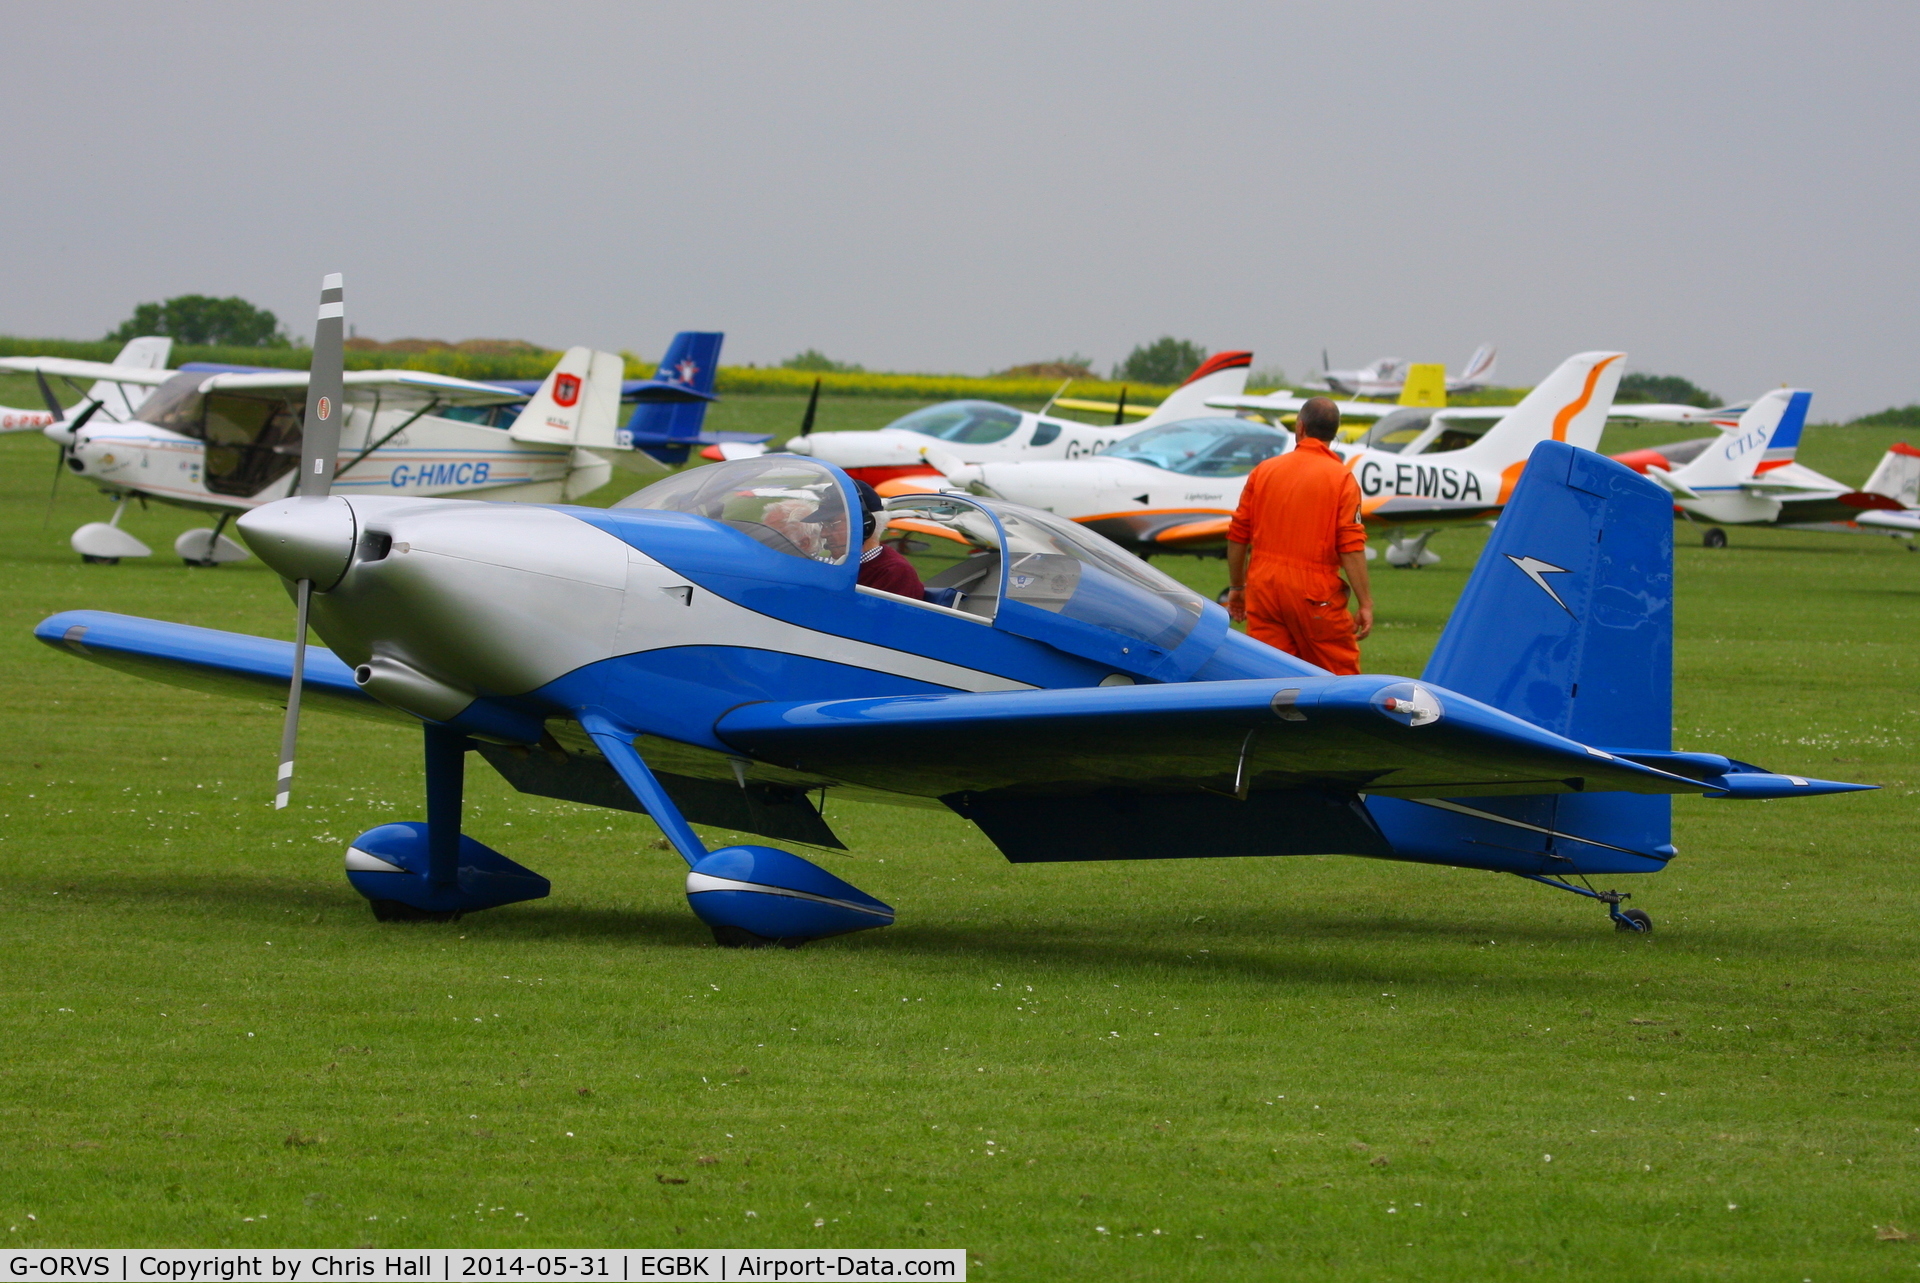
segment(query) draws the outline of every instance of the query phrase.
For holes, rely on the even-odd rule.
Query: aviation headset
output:
[[[859,494],[863,514],[862,543],[872,538],[879,523],[879,516],[883,508],[883,501],[873,486],[863,480],[853,479],[853,483]]]

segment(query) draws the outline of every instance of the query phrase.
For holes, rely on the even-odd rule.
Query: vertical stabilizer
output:
[[[118,383],[107,380],[94,382],[85,400],[101,402],[100,414],[114,421],[125,422],[132,420],[138,408],[154,390],[147,385]],[[111,364],[146,370],[165,369],[170,358],[173,338],[165,336],[141,336],[128,341]]]
[[[569,348],[508,430],[512,439],[533,444],[603,445],[609,448],[614,444],[623,367],[621,357],[583,347]]]
[[[1663,489],[1609,458],[1549,441],[1535,448],[1521,481],[1501,516],[1426,668],[1426,678],[1585,744],[1665,750],[1669,745],[1671,721],[1671,619],[1672,499]]]
[[[1563,442],[1590,451],[1597,447],[1622,371],[1625,353],[1593,350],[1568,358],[1476,443],[1452,456],[1461,462],[1484,468],[1507,469],[1523,463],[1541,441]]]
[[[1496,366],[1497,350],[1493,344],[1486,343],[1479,346],[1470,357],[1457,378],[1448,381],[1449,390],[1463,391],[1476,389],[1485,385],[1492,377]]]
[[[1672,745],[1672,500],[1664,490],[1619,463],[1561,442],[1537,445],[1427,665],[1424,678],[1597,749],[1665,751]],[[1430,805],[1418,813],[1370,801],[1405,857],[1446,859],[1463,851],[1511,850],[1515,872],[1642,871],[1658,868],[1671,854],[1669,798],[1663,796],[1577,791],[1569,793],[1459,799],[1483,818],[1460,814],[1441,822]]]
[[[1244,394],[1253,355],[1249,350],[1214,353],[1148,416],[1139,421],[1136,428],[1146,428],[1169,422],[1211,414],[1205,403],[1209,398],[1234,397]]]
[[[1732,489],[1769,471],[1793,463],[1810,404],[1811,392],[1784,388],[1766,392],[1741,414],[1736,428],[1712,443],[1701,454],[1671,475],[1674,482],[1697,494]]]
[[[688,331],[676,334],[663,357],[652,385],[641,389],[640,398],[626,426],[622,443],[644,450],[673,463],[685,459],[688,445],[699,440],[716,381],[724,333]]]
[[[1867,492],[1892,498],[1908,509],[1920,507],[1920,450],[1902,441],[1893,445],[1884,456],[1862,489]]]
[[[1397,403],[1403,406],[1446,407],[1447,381],[1444,365],[1438,364],[1417,363],[1410,365]]]

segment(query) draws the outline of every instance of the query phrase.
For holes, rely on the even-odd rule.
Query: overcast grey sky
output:
[[[1639,370],[1682,373],[1731,398],[1787,382],[1814,388],[1819,419],[1920,399],[1914,316],[1920,5],[1884,3],[1013,3],[619,4],[9,3],[0,107],[13,159],[0,221],[0,333],[97,338],[144,301],[186,292],[245,295],[306,332],[320,274],[347,273],[349,318],[364,336],[521,337],[657,353],[675,328],[724,328],[728,363],[777,361],[808,345],[876,369],[980,371],[1080,351],[1104,365],[1165,332],[1299,373],[1326,347],[1340,366],[1387,354],[1458,365],[1481,339],[1499,343],[1501,382],[1533,382],[1570,351],[1620,346]]]

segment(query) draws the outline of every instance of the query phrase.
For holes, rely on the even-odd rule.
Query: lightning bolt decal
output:
[[[1506,558],[1572,617],[1573,612],[1543,577],[1547,574],[1560,574],[1569,573],[1566,568],[1559,567],[1534,557],[1518,557],[1508,554]]]

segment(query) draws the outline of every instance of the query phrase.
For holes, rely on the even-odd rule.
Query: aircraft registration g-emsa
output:
[[[858,586],[859,547],[877,525],[844,471],[815,459],[778,454],[693,469],[647,487],[608,510],[331,494],[341,292],[329,281],[317,330],[298,496],[258,507],[239,520],[242,535],[289,583],[297,608],[295,643],[98,612],[72,610],[41,621],[36,636],[59,651],[165,682],[256,698],[288,691],[279,802],[289,797],[301,700],[422,730],[427,820],[376,825],[347,846],[347,877],[382,920],[448,917],[549,894],[547,880],[459,831],[464,770],[473,751],[522,792],[649,814],[685,861],[688,901],[722,945],[792,944],[892,923],[895,910],[795,853],[754,843],[708,849],[694,822],[825,848],[841,845],[810,797],[815,791],[965,816],[1013,862],[1345,854],[1506,872],[1601,901],[1620,930],[1650,931],[1651,918],[1591,876],[1658,872],[1671,861],[1670,796],[1790,799],[1865,787],[1773,773],[1720,754],[1671,748],[1671,520],[1668,494],[1620,464],[1560,442],[1539,444],[1422,677],[1334,676],[1230,629],[1225,611],[1073,522],[1015,504],[950,494],[897,496],[884,511],[945,528],[970,549],[916,599]],[[308,622],[333,650],[306,650]]]
[[[721,338],[718,333],[685,332],[676,337],[658,378],[624,382],[622,358],[583,347],[569,348],[539,385],[484,383],[408,369],[352,371],[343,377],[340,489],[353,494],[453,495],[498,501],[555,502],[578,498],[609,482],[616,467],[655,476],[666,471],[654,455],[681,456],[699,440]],[[188,563],[206,566],[243,559],[247,550],[221,533],[236,515],[291,493],[301,449],[300,403],[309,381],[308,371],[205,365],[166,370],[164,352],[152,364],[104,363],[45,357],[0,358],[0,368],[38,375],[53,422],[42,431],[60,447],[53,484],[69,471],[118,501],[110,521],[84,524],[71,536],[72,547],[89,563],[148,556],[152,549],[120,526],[130,500],[151,500],[219,515],[216,526],[184,532],[174,549]],[[97,380],[81,404],[64,410],[45,380]],[[616,422],[623,397],[638,403],[626,428]],[[675,355],[696,349],[711,357],[701,366]]]

